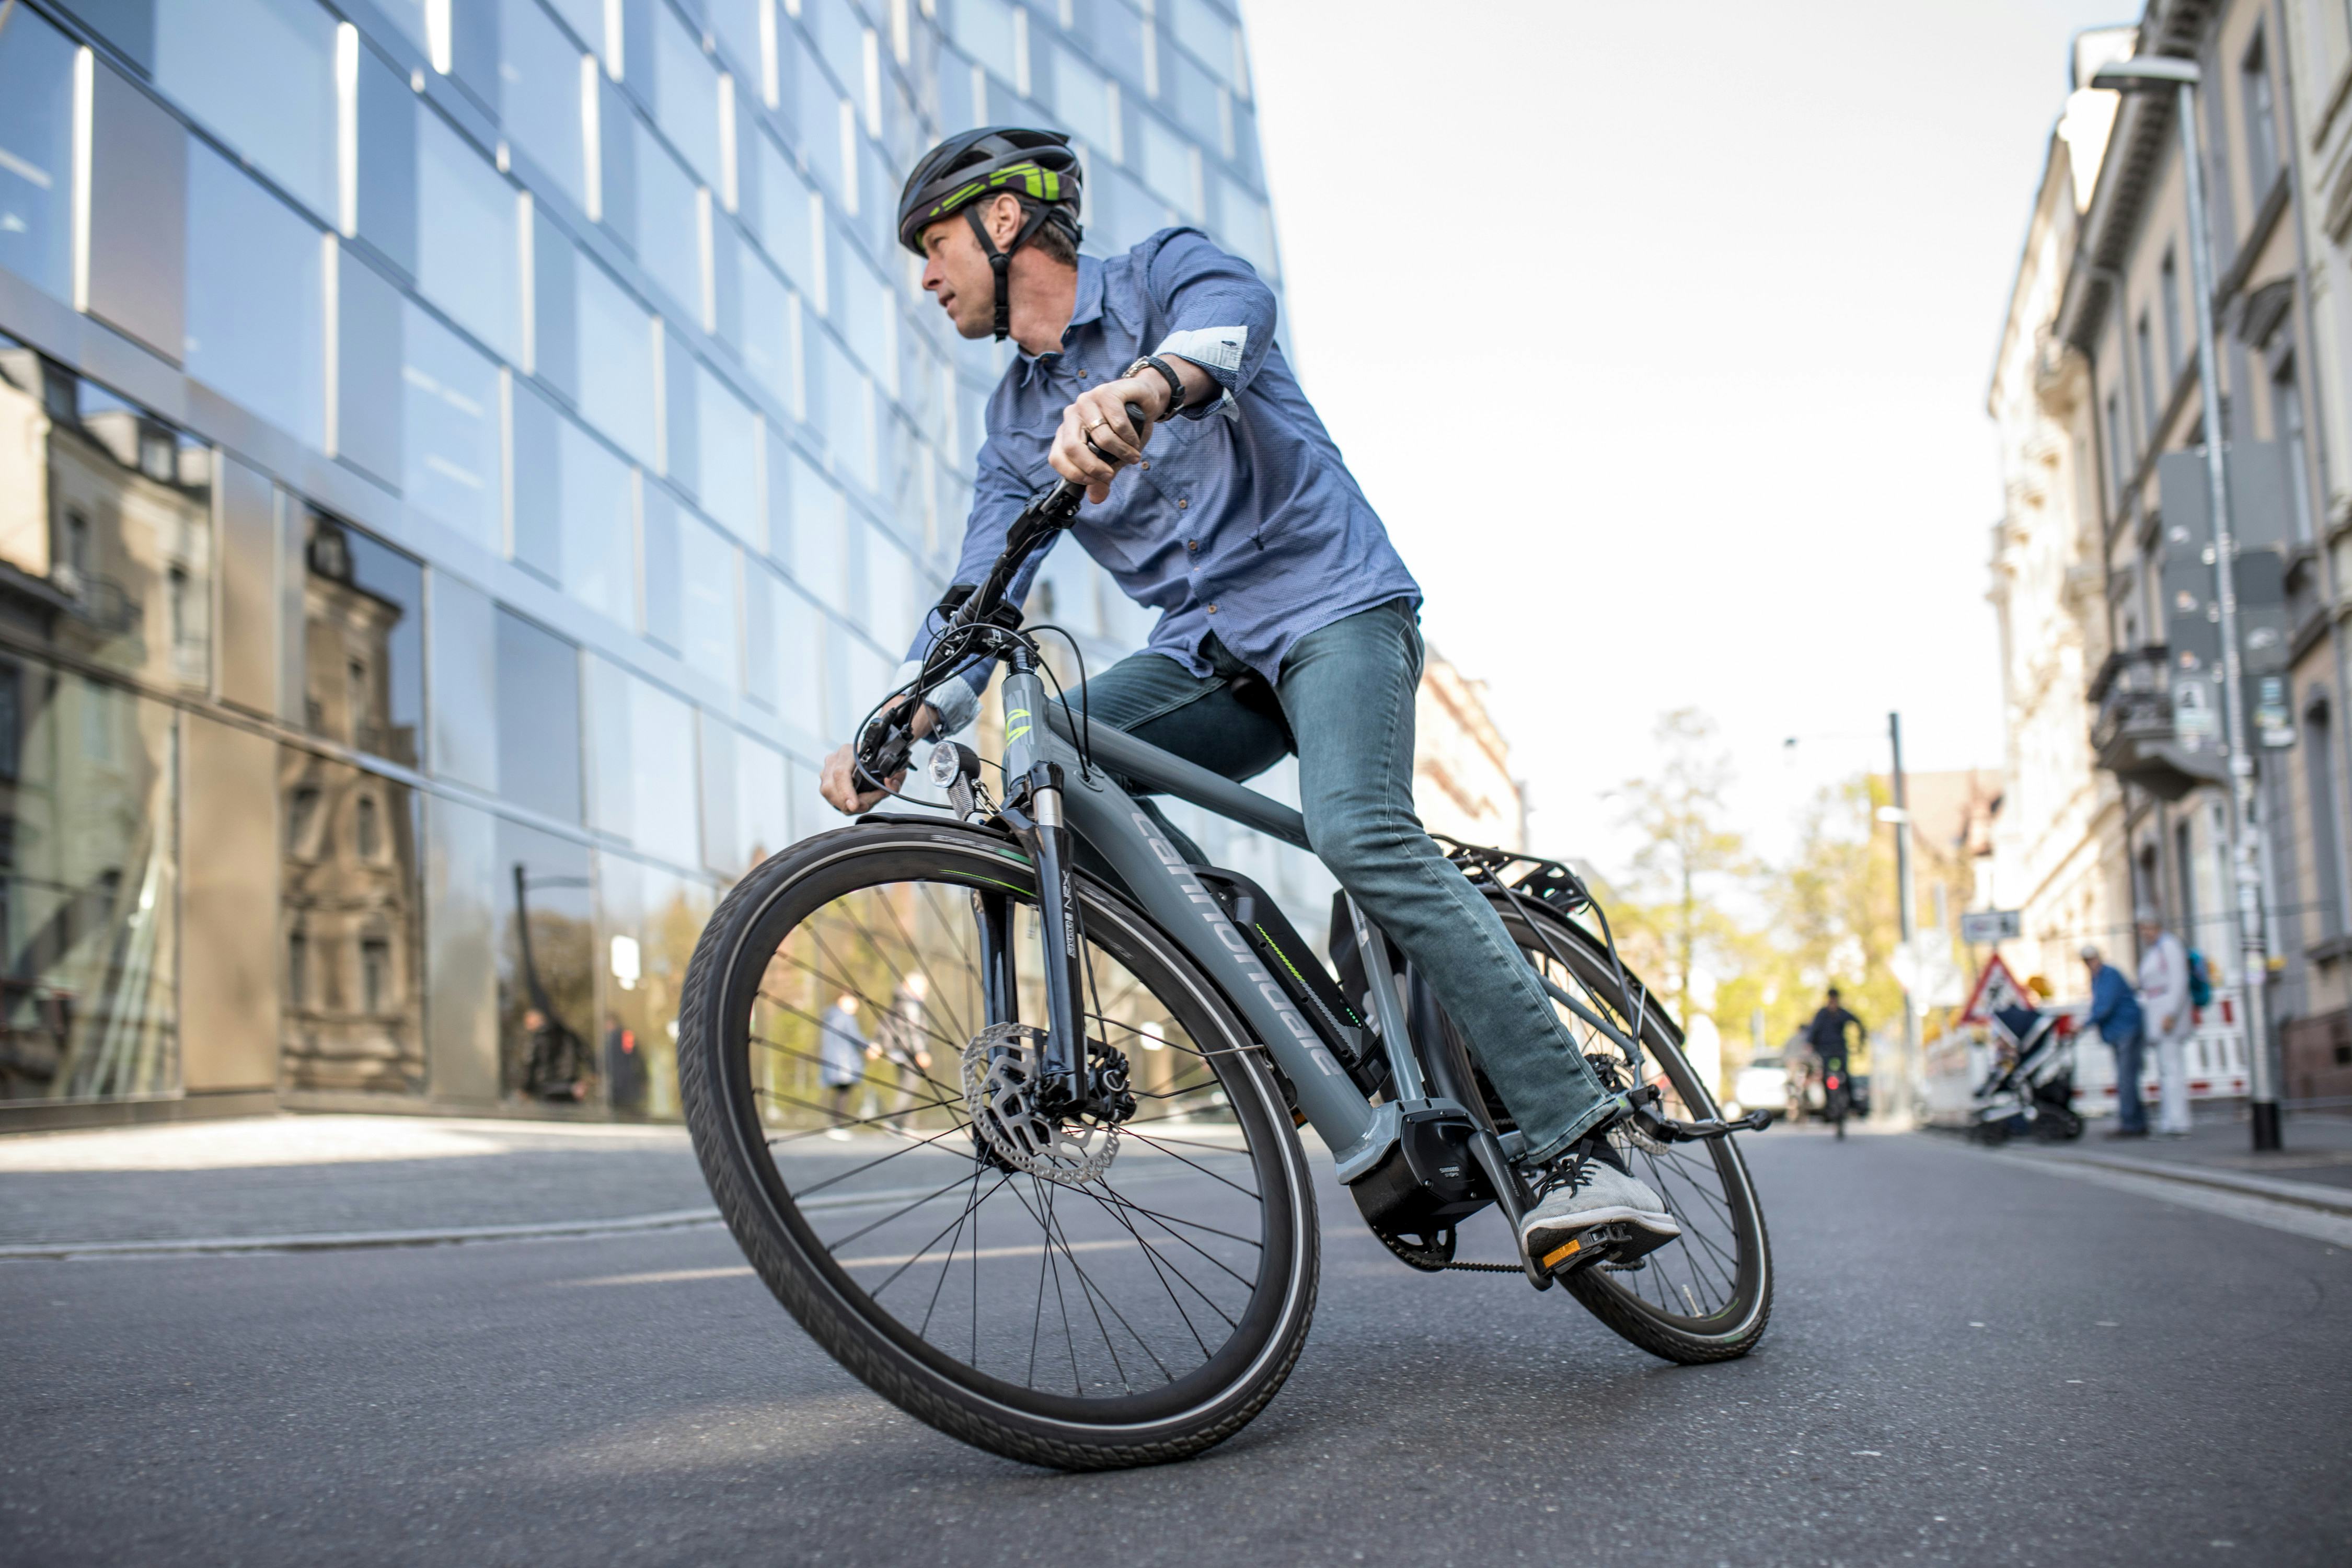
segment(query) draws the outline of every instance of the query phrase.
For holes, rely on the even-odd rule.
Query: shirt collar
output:
[[[1103,265],[1097,258],[1082,255],[1078,259],[1074,310],[1064,335],[1065,350],[1072,335],[1080,329],[1098,321],[1104,314],[1105,294]],[[1024,352],[1017,355],[1024,382],[1028,381],[1048,360],[1056,360],[1064,350],[1059,348],[1045,354],[1032,356]]]

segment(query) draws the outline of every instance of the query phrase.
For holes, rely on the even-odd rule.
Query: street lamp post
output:
[[[1901,1059],[1889,1065],[1893,1070],[1877,1073],[1873,1086],[1874,1119],[1889,1127],[1909,1127],[1914,1095],[1913,1081],[1919,1053],[1919,1007],[1914,985],[1916,980],[1916,904],[1912,870],[1912,822],[1907,808],[1907,788],[1903,761],[1899,711],[1888,713],[1888,732],[1892,753],[1892,809],[1887,813],[1895,829],[1899,933],[1908,969],[1903,979],[1903,1033]]]
[[[2200,69],[2192,60],[2149,55],[2116,61],[2096,72],[2091,85],[2105,90],[2153,92],[2172,89],[2179,126],[2190,258],[2220,626],[2226,744],[2231,782],[2229,822],[2236,893],[2234,912],[2241,959],[2241,995],[2247,1037],[2254,1150],[2266,1152],[2281,1147],[2276,1071],[2268,1035],[2259,856],[2252,830],[2256,769],[2247,741],[2234,578],[2234,538],[2229,508],[2213,310],[2214,274],[2204,204],[2196,102]]]

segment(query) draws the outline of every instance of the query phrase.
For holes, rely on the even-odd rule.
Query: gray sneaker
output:
[[[1521,1235],[1528,1255],[1543,1268],[1555,1268],[1572,1258],[1581,1234],[1600,1225],[1622,1225],[1630,1229],[1632,1239],[1612,1249],[1612,1260],[1630,1261],[1680,1236],[1680,1226],[1657,1194],[1643,1183],[1603,1163],[1580,1155],[1569,1155],[1559,1163],[1538,1204],[1522,1217]]]

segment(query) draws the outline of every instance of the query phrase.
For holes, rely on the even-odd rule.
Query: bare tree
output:
[[[1750,866],[1743,837],[1727,826],[1724,793],[1733,777],[1729,754],[1719,747],[1715,721],[1694,708],[1663,713],[1652,731],[1661,756],[1655,776],[1627,780],[1616,793],[1623,804],[1622,822],[1641,834],[1642,845],[1633,857],[1634,885],[1639,900],[1633,921],[1656,950],[1675,1016],[1687,1017],[1694,973],[1707,958],[1730,958],[1741,945],[1735,924],[1708,894],[1710,882],[1746,875]]]

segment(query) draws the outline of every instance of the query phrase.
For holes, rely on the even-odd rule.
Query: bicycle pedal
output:
[[[1629,1237],[1630,1227],[1619,1222],[1592,1226],[1549,1251],[1537,1260],[1539,1267],[1555,1279],[1562,1279],[1596,1263],[1604,1262]]]

